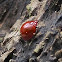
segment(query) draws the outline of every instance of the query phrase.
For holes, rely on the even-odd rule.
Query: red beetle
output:
[[[23,24],[20,30],[21,35],[24,40],[28,40],[32,39],[32,38],[36,32],[36,28],[37,24],[38,21],[36,20],[34,21],[28,21]]]

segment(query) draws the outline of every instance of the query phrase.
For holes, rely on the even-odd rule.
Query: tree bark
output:
[[[11,1],[7,0],[1,0],[0,3],[0,34],[1,32],[0,37],[0,56],[1,54],[0,61],[3,62],[34,62],[32,61],[37,62],[47,62],[45,61],[52,62],[61,62],[62,60],[61,61],[62,57],[61,59],[62,55],[61,56],[62,52],[62,44],[61,46],[62,42],[62,1],[60,0],[9,0]],[[20,28],[24,22],[25,23],[26,21],[30,21],[33,20],[37,20],[39,21],[37,27],[37,32],[35,36],[29,41],[24,41],[21,36],[20,33]]]

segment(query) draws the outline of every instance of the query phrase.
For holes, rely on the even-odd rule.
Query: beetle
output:
[[[36,31],[36,27],[38,22],[37,20],[33,21],[28,21],[23,24],[20,29],[20,32],[23,40],[28,40],[33,39],[31,38],[35,35]]]

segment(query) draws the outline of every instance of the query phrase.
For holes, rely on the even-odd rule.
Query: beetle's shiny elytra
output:
[[[20,30],[21,35],[24,40],[29,40],[33,37],[36,32],[37,20],[35,21],[28,21],[23,24]]]

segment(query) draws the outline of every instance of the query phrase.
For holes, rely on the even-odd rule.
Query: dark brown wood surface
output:
[[[60,0],[0,0],[0,62],[62,62],[62,1]],[[37,32],[35,36],[30,40],[28,41],[24,41],[21,36],[20,33],[20,28],[24,22],[33,20],[37,20],[35,19],[39,20],[37,28]]]

